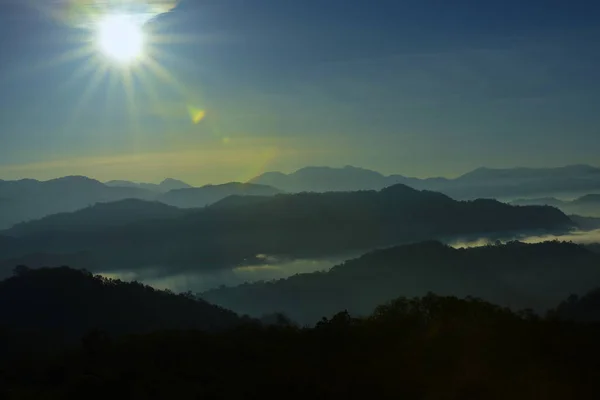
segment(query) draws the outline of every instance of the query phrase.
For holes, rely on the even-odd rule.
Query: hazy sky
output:
[[[44,179],[79,173],[103,180],[114,179],[157,181],[170,176],[196,184],[247,179],[266,170],[290,171],[306,165],[358,166],[413,176],[454,176],[477,167],[554,166],[576,163],[599,165],[600,135],[599,93],[600,85],[600,5],[597,1],[467,0],[184,0],[171,12],[155,19],[150,28],[154,62],[129,72],[114,64],[104,75],[96,52],[81,53],[93,32],[80,27],[81,7],[69,7],[66,0],[0,0],[0,179],[31,177]],[[194,125],[189,109],[206,111],[204,120]]]

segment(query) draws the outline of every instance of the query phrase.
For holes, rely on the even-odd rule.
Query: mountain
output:
[[[600,217],[600,194],[588,194],[570,201],[560,200],[552,197],[548,198],[518,199],[511,202],[514,205],[549,205],[560,209],[567,214],[575,214],[588,217]]]
[[[167,178],[158,184],[146,183],[140,183],[128,181],[120,180],[114,180],[104,183],[108,186],[115,187],[128,187],[139,188],[153,191],[163,193],[172,190],[192,188],[192,186],[182,181],[173,179],[171,178]]]
[[[193,208],[202,207],[216,202],[229,196],[235,195],[242,196],[271,196],[282,192],[270,186],[257,184],[232,182],[220,185],[208,185],[198,188],[192,188],[172,190],[161,195],[157,198],[160,202],[174,206],[184,208]]]
[[[12,181],[0,181],[0,229],[6,229],[16,224],[36,220],[59,213],[67,213],[91,207],[97,203],[107,203],[130,199],[150,201],[159,201],[172,206],[186,208],[202,207],[220,200],[231,195],[272,195],[282,192],[277,189],[263,185],[232,183],[220,185],[209,185],[199,188],[194,188],[183,182],[172,179],[166,179],[158,185],[125,181],[110,181],[105,184],[90,178],[79,176],[72,176],[46,181],[28,180]],[[136,219],[135,215],[146,212],[150,216],[152,209],[147,205],[142,207],[142,203],[129,203],[130,208],[143,207],[132,213],[131,218]],[[159,218],[166,209],[154,204],[154,210]],[[102,210],[95,209],[84,214],[91,218]],[[50,221],[64,222],[65,215],[56,219],[46,220],[42,223]],[[117,206],[102,206],[104,207],[126,207],[124,203]],[[112,210],[104,210],[110,214]]]
[[[5,235],[16,236],[34,235],[49,232],[71,231],[75,232],[90,231],[148,220],[156,220],[173,218],[185,215],[187,211],[158,202],[152,202],[134,199],[127,199],[108,203],[98,203],[92,206],[70,213],[58,213],[36,220],[20,223],[5,231]]]
[[[324,167],[307,167],[299,170],[289,175],[278,173],[267,173],[250,181],[252,183],[265,184],[271,186],[276,187],[288,192],[304,192],[348,191],[363,190],[379,190],[386,186],[382,184],[386,179],[382,174],[365,169],[347,166],[339,169]]]
[[[263,265],[263,254],[292,258],[306,258],[339,255],[402,243],[432,239],[481,237],[494,236],[510,237],[518,232],[564,232],[573,226],[573,222],[557,209],[542,206],[516,207],[492,200],[456,201],[440,193],[416,190],[403,185],[395,185],[379,191],[282,194],[271,196],[242,196],[225,199],[203,209],[193,210],[182,216],[160,220],[148,220],[90,231],[51,231],[21,236],[19,251],[5,253],[4,258],[14,258],[30,253],[65,253],[90,252],[99,265],[104,267],[103,272],[157,267],[166,275],[188,271],[203,271],[237,267],[241,265]]]
[[[66,268],[45,268],[34,270],[24,267],[17,267],[15,276],[0,282],[0,320],[3,326],[26,331],[44,331],[75,340],[92,330],[100,330],[112,335],[138,333],[172,329],[197,329],[215,331],[240,325],[241,321],[234,313],[191,297],[153,289],[135,282],[127,283],[92,275],[88,272]]]
[[[9,227],[17,223],[34,219],[38,219],[53,214],[74,211],[94,204],[98,202],[108,202],[121,200],[129,198],[152,199],[155,195],[150,191],[144,189],[127,187],[111,187],[90,178],[78,176],[71,176],[45,181],[29,180],[11,181],[0,181],[0,199],[3,199],[0,211],[0,229]]]
[[[557,168],[518,168],[502,169],[480,168],[452,180],[451,186],[445,189],[445,193],[458,198],[487,197],[500,198],[544,196],[560,194],[565,195],[579,194],[587,192],[600,190],[600,169],[587,165],[571,165]]]
[[[599,206],[600,204],[600,194],[590,194],[583,196],[576,199],[572,201],[572,204],[580,206],[588,205]]]
[[[164,180],[158,185],[161,190],[162,191],[166,192],[172,190],[187,189],[192,188],[192,186],[182,181],[170,178],[168,178]]]
[[[544,198],[519,199],[518,199],[512,201],[508,204],[522,206],[545,205],[560,208],[565,206],[570,202],[561,200],[553,197],[546,197]]]
[[[377,172],[361,168],[348,166],[341,168],[319,167],[306,167],[288,175],[278,172],[268,172],[251,180],[250,183],[263,184],[279,188],[285,191],[294,193],[303,192],[351,191],[366,190],[379,190],[395,184],[404,184],[419,189],[426,189],[428,184],[434,185],[446,182],[445,178],[418,179],[405,177],[400,175],[385,176]]]
[[[584,165],[574,165],[557,168],[521,168],[501,169],[479,168],[454,179],[438,178],[419,179],[396,175],[385,176],[377,172],[349,166],[342,168],[316,167],[307,167],[290,174],[285,174],[278,172],[268,172],[252,179],[250,183],[267,184],[291,192],[305,192],[347,191],[381,189],[391,185],[401,183],[417,189],[438,191],[457,199],[494,198],[512,198],[522,196],[532,196],[581,193],[600,190],[600,168]]]
[[[542,311],[552,307],[572,293],[583,293],[600,284],[600,255],[572,243],[549,242],[531,245],[515,242],[504,245],[464,249],[455,249],[436,242],[425,242],[375,251],[332,268],[330,271],[296,275],[289,278],[271,282],[262,282],[212,290],[202,293],[201,297],[208,301],[239,312],[257,316],[280,312],[301,323],[313,323],[342,309],[356,315],[368,315],[379,305],[400,295],[411,297],[433,292],[440,295],[473,296],[516,309],[527,308]]]
[[[461,176],[456,180],[473,182],[476,181],[484,181],[484,182],[504,180],[508,181],[523,180],[534,180],[556,178],[589,177],[596,178],[600,172],[600,169],[587,165],[570,165],[568,166],[553,168],[523,168],[495,169],[482,167]]]
[[[570,218],[580,230],[587,231],[595,230],[600,228],[600,218],[594,217],[585,217],[577,215],[569,215]]]

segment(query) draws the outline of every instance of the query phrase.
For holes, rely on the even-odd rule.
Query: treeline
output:
[[[572,294],[583,294],[600,284],[600,254],[573,243],[553,241],[535,244],[527,244],[515,241],[502,245],[492,245],[474,248],[456,249],[438,242],[433,241],[393,247],[368,253],[358,258],[346,261],[326,272],[306,273],[275,281],[249,283],[234,287],[222,287],[204,292],[200,296],[210,302],[241,313],[256,316],[278,312],[282,312],[298,322],[312,324],[324,316],[330,316],[345,308],[354,315],[369,315],[375,307],[402,294],[409,297],[422,296],[431,291],[441,295],[474,296],[515,309],[530,308],[542,314]]]
[[[399,298],[377,308],[368,318],[354,318],[344,311],[321,321],[313,328],[302,328],[285,323],[267,326],[253,321],[218,334],[190,330],[157,332],[141,335],[115,337],[97,332],[86,335],[77,348],[53,356],[16,359],[0,358],[0,399],[105,399],[111,396],[133,399],[213,399],[270,398],[305,399],[309,398],[434,399],[548,399],[593,398],[600,394],[600,358],[599,326],[575,324],[540,318],[528,312],[518,313],[472,298],[441,297],[431,294],[419,299]]]
[[[45,336],[66,344],[80,339],[85,333],[95,329],[99,329],[111,335],[118,335],[150,332],[163,329],[199,329],[209,331],[217,331],[230,328],[243,323],[243,319],[234,313],[196,298],[191,293],[183,294],[176,294],[167,290],[163,291],[135,282],[125,282],[93,275],[87,271],[71,269],[67,267],[55,268],[30,269],[24,266],[20,266],[15,269],[15,275],[0,282],[0,327],[8,331],[17,331],[27,335],[37,335],[43,331]],[[12,346],[4,342],[0,344],[0,352],[11,350]]]

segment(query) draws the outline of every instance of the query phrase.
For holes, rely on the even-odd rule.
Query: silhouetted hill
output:
[[[518,205],[549,205],[560,209],[567,214],[575,214],[590,217],[600,217],[600,194],[588,194],[571,201],[565,201],[550,197],[551,198],[542,198],[522,199],[514,200],[509,204]]]
[[[0,279],[6,279],[13,275],[15,266],[24,265],[32,269],[38,269],[47,267],[58,268],[66,265],[73,266],[77,266],[77,269],[84,269],[90,271],[98,271],[102,270],[101,266],[97,264],[93,257],[88,252],[80,252],[76,253],[64,253],[60,254],[44,253],[34,253],[28,254],[18,257],[6,259],[0,261]]]
[[[258,256],[262,254],[295,258],[328,256],[429,239],[476,235],[511,235],[516,232],[533,231],[540,232],[559,231],[563,232],[573,225],[572,221],[558,210],[548,207],[515,207],[492,200],[482,200],[459,202],[439,193],[415,190],[403,185],[396,185],[380,191],[309,193],[263,197],[241,197],[191,212],[185,216],[157,221],[150,220],[89,232],[49,232],[43,235],[25,236],[21,240],[27,245],[17,254],[4,254],[6,259],[33,252],[58,253],[91,252],[100,265],[113,269],[131,269],[155,266],[171,273],[187,270],[202,270],[264,263]]]
[[[17,267],[15,276],[0,282],[0,325],[12,329],[27,331],[46,331],[69,338],[76,339],[92,330],[100,330],[110,334],[122,334],[139,333],[171,329],[197,329],[213,331],[234,327],[242,322],[234,313],[189,296],[177,295],[167,291],[161,291],[136,283],[129,283],[108,279],[85,272],[68,268],[47,268],[32,270],[25,267]]]
[[[193,208],[202,207],[216,202],[231,195],[242,195],[269,196],[281,193],[279,189],[264,185],[234,182],[220,185],[208,185],[198,188],[193,188],[172,190],[158,197],[159,201],[173,206],[185,208]]]
[[[475,298],[464,299],[429,294],[421,298],[398,298],[377,307],[369,317],[357,318],[342,310],[330,318],[322,318],[314,328],[300,328],[287,322],[285,317],[278,318],[270,326],[248,323],[235,329],[214,333],[195,331],[166,331],[115,337],[97,331],[86,335],[79,346],[48,354],[33,350],[48,340],[44,335],[25,335],[0,329],[0,383],[0,397],[8,399],[104,399],[123,394],[129,399],[255,399],[284,397],[291,400],[320,399],[522,399],[541,398],[551,400],[596,398],[600,388],[598,360],[600,353],[598,325],[566,323],[541,318],[526,311],[517,313]],[[30,351],[15,352],[15,346]]]
[[[167,178],[158,184],[146,183],[140,183],[128,181],[120,180],[114,180],[104,183],[108,186],[119,187],[131,187],[145,189],[163,193],[172,190],[192,188],[192,186],[182,181],[173,179],[171,178]]]
[[[520,168],[502,169],[480,168],[454,179],[436,178],[422,179],[406,177],[399,175],[386,176],[373,171],[352,167],[337,168],[319,167],[307,167],[290,174],[284,174],[276,172],[268,172],[251,180],[250,182],[270,185],[291,192],[313,191],[318,192],[380,189],[398,183],[405,184],[417,189],[439,191],[457,199],[492,198],[506,198],[522,196],[537,196],[558,193],[579,193],[600,190],[600,169],[585,165],[575,165],[557,168]]]
[[[29,180],[13,181],[0,181],[0,198],[5,200],[0,210],[0,228],[7,228],[17,223],[34,219],[38,219],[51,214],[74,211],[94,204],[98,202],[108,202],[121,200],[129,198],[150,199],[155,195],[151,192],[143,189],[122,187],[109,187],[98,181],[84,177],[74,176],[44,181]]]
[[[313,323],[324,315],[329,316],[343,308],[356,315],[369,315],[377,305],[401,295],[410,297],[423,295],[430,292],[461,297],[471,295],[516,309],[529,308],[542,311],[552,307],[572,293],[583,293],[600,284],[600,254],[593,253],[580,246],[570,243],[548,242],[531,245],[515,242],[506,245],[464,249],[455,249],[436,242],[426,242],[375,251],[337,266],[328,271],[297,275],[283,280],[242,285],[230,288],[221,288],[205,292],[200,295],[208,301],[239,312],[257,316],[281,312],[302,323]]]
[[[569,298],[558,305],[558,307],[550,312],[552,316],[560,319],[581,322],[600,322],[600,286],[581,296],[575,294],[570,296]]]
[[[92,206],[70,213],[61,213],[48,216],[41,219],[17,224],[3,233],[7,235],[15,236],[34,235],[47,232],[71,231],[75,232],[90,231],[147,220],[157,220],[173,218],[185,215],[187,211],[158,202],[152,202],[134,199],[129,199],[108,203],[98,203]]]

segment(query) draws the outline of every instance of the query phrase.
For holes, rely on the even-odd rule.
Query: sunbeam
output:
[[[35,7],[47,16],[67,25],[73,29],[72,35],[64,38],[64,42],[70,44],[70,49],[40,64],[31,66],[18,73],[25,80],[27,75],[38,74],[44,69],[57,67],[75,62],[73,71],[67,79],[59,84],[59,93],[69,90],[82,81],[87,81],[66,123],[66,129],[76,123],[85,107],[100,88],[106,93],[105,108],[107,115],[115,111],[115,95],[124,95],[129,131],[136,149],[143,139],[140,125],[143,115],[163,106],[158,85],[164,84],[174,90],[181,99],[181,116],[186,117],[191,106],[198,111],[187,119],[191,125],[200,123],[205,117],[206,113],[202,108],[198,108],[198,95],[176,79],[160,61],[167,59],[171,62],[184,63],[181,59],[166,53],[163,48],[170,43],[191,43],[202,40],[191,35],[175,35],[171,33],[161,33],[164,27],[155,17],[171,10],[178,4],[177,0],[148,1],[144,0],[110,1],[82,0],[74,1],[66,0],[51,4],[34,2]],[[164,114],[160,116],[166,122],[173,119]],[[147,99],[148,103],[141,104],[139,99]]]

